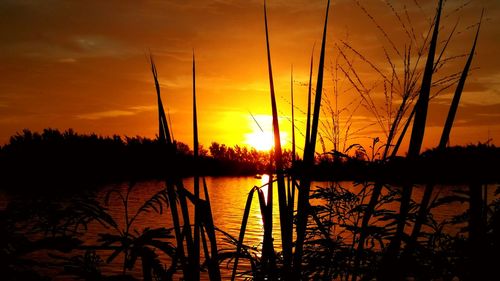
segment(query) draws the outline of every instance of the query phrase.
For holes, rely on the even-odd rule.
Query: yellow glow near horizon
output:
[[[273,134],[270,132],[263,132],[259,131],[257,132],[253,132],[245,135],[245,143],[256,149],[260,151],[267,151],[271,150],[274,146],[274,141]]]
[[[251,133],[245,134],[245,143],[250,146],[260,151],[267,151],[271,150],[274,146],[274,137],[272,132],[255,131]],[[282,148],[285,146],[287,139],[287,132],[281,132],[280,137]]]
[[[263,114],[259,114],[255,115],[250,114],[247,118],[248,125],[251,132],[244,134],[244,143],[260,151],[270,151],[274,146],[274,138],[272,120],[272,115]],[[280,128],[280,138],[282,150],[286,146],[288,146],[288,133],[285,129],[285,125],[282,118],[279,118]]]

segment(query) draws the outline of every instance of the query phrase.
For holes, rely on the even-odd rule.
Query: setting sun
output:
[[[272,115],[260,114],[256,115],[250,114],[247,120],[248,124],[250,128],[249,133],[244,134],[245,138],[244,143],[260,151],[267,151],[271,150],[274,146],[274,139],[272,123]],[[288,133],[283,130],[285,124],[281,122],[283,118],[280,118],[280,139],[282,148],[288,145]]]
[[[254,132],[245,135],[246,139],[245,142],[252,147],[260,151],[267,151],[272,149],[274,145],[273,134],[270,132]]]
[[[274,142],[273,133],[269,131],[264,132],[258,131],[257,131],[245,135],[245,143],[250,146],[260,151],[267,151],[271,150],[274,146]],[[280,136],[282,147],[286,144],[287,134],[283,132],[282,131]]]

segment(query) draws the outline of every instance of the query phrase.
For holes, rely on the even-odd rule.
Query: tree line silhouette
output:
[[[454,184],[468,184],[477,182],[486,183],[496,183],[500,181],[499,169],[500,149],[491,143],[479,143],[462,146],[453,146],[440,149],[436,148],[427,150],[417,157],[413,158],[398,156],[388,158],[384,160],[373,158],[363,149],[357,149],[353,156],[334,151],[322,154],[318,157],[314,177],[320,179],[341,181],[346,180],[353,181],[380,181],[397,184],[408,183],[423,184],[427,183]]]
[[[176,155],[165,160],[165,147],[159,144],[158,140],[141,137],[101,136],[94,134],[80,134],[70,129],[62,132],[56,129],[44,129],[41,133],[25,130],[11,137],[9,142],[0,148],[0,168],[4,175],[2,186],[6,189],[22,186],[34,189],[43,185],[44,188],[72,188],[76,186],[88,186],[112,182],[161,179],[167,169],[185,177],[192,176],[193,151],[186,143],[176,142]],[[476,145],[460,146],[429,150],[416,159],[396,157],[382,161],[369,155],[363,147],[358,147],[352,155],[343,154],[335,151],[317,154],[315,158],[315,167],[311,171],[313,178],[317,180],[350,180],[365,181],[382,180],[386,181],[424,183],[428,182],[447,183],[469,183],[479,178],[483,182],[496,182],[500,180],[497,172],[500,155],[500,150],[492,144],[481,144]],[[199,146],[199,165],[202,175],[221,176],[239,176],[266,173],[270,171],[270,153],[238,145],[233,147],[213,142],[208,149]],[[284,149],[283,156],[285,170],[291,167],[292,152]],[[295,167],[300,168],[301,160],[297,158]]]
[[[2,186],[7,188],[21,186],[35,188],[42,184],[46,187],[70,187],[122,181],[133,181],[149,179],[161,179],[167,170],[185,177],[192,176],[193,152],[189,146],[181,142],[175,142],[176,152],[174,156],[167,157],[166,149],[158,140],[141,137],[122,137],[115,135],[108,137],[91,134],[80,134],[70,129],[62,132],[56,129],[44,129],[41,133],[25,130],[11,137],[9,142],[0,148],[0,168],[4,174]],[[199,160],[200,172],[204,175],[254,175],[266,171],[269,161],[269,154],[245,147],[236,146],[232,147],[214,142],[208,149],[199,147]]]

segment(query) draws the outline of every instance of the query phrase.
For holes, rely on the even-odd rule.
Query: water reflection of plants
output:
[[[338,184],[333,184],[327,188],[322,187],[315,190],[311,196],[314,212],[322,222],[318,225],[312,219],[308,226],[308,237],[306,245],[310,245],[305,256],[307,265],[304,272],[310,279],[331,280],[351,280],[353,275],[364,276],[362,280],[369,280],[377,275],[387,249],[396,231],[398,216],[397,207],[401,192],[400,188],[386,186],[367,228],[361,228],[361,223],[373,185],[366,183],[346,188]],[[499,259],[488,257],[488,253],[492,254],[498,249],[499,233],[497,227],[499,202],[498,198],[489,201],[484,196],[481,200],[481,212],[475,220],[470,208],[462,207],[465,211],[440,220],[434,217],[435,209],[450,205],[471,204],[471,199],[467,188],[458,188],[449,195],[443,196],[435,194],[430,206],[429,213],[412,253],[402,252],[400,257],[403,261],[412,263],[406,269],[405,274],[419,280],[453,279],[466,280],[474,279],[478,276],[491,276],[495,271],[494,265]],[[359,236],[362,230],[368,231],[365,235],[365,244],[359,265],[354,263],[357,253],[356,245],[359,241]],[[418,216],[419,204],[412,201],[408,217],[408,225],[413,225]],[[411,241],[408,235],[403,241]],[[500,193],[500,188],[497,188],[496,195]],[[482,195],[486,196],[486,186]],[[480,236],[479,240],[473,236]]]
[[[128,271],[134,268],[139,259],[142,265],[143,280],[152,280],[152,276],[156,276],[160,280],[170,280],[173,274],[176,270],[176,262],[175,249],[170,242],[169,239],[173,237],[169,228],[161,227],[151,228],[147,227],[141,230],[133,228],[135,222],[139,216],[154,211],[162,213],[163,208],[168,206],[168,201],[165,190],[160,191],[148,200],[134,213],[130,210],[129,201],[134,185],[130,184],[125,193],[113,190],[108,193],[105,199],[106,205],[109,205],[109,200],[114,193],[117,196],[123,205],[123,225],[120,225],[111,215],[105,226],[114,232],[104,233],[99,233],[98,244],[96,248],[108,250],[112,251],[106,259],[106,263],[112,263],[121,253],[123,257],[122,275],[126,275]],[[168,267],[164,267],[164,261],[161,260],[162,255],[166,256],[175,261]]]

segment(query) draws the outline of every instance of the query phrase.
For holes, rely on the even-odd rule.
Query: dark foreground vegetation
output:
[[[161,225],[145,225],[135,223],[136,219],[141,219],[157,212],[169,212],[168,196],[166,190],[155,194],[140,207],[129,210],[127,223],[111,209],[121,207],[135,197],[134,185],[129,190],[111,191],[106,200],[89,192],[75,193],[70,196],[38,195],[27,195],[11,201],[5,209],[0,210],[0,271],[3,280],[21,280],[25,281],[56,280],[180,280],[182,273],[172,224],[167,222]],[[305,280],[351,280],[354,275],[376,277],[383,258],[383,253],[395,231],[398,215],[391,206],[399,203],[401,189],[388,185],[384,186],[383,195],[377,204],[373,222],[369,226],[366,246],[361,255],[360,265],[356,266],[354,262],[358,254],[356,245],[361,231],[361,221],[374,185],[366,183],[357,185],[353,188],[333,183],[326,188],[313,188],[311,195],[313,216],[306,229],[303,266],[301,270]],[[485,192],[479,199],[479,208],[474,209],[474,196],[465,188],[457,188],[450,195],[437,197],[432,203],[422,232],[419,236],[418,244],[407,257],[412,265],[404,270],[406,276],[412,276],[418,280],[496,280],[487,278],[496,276],[500,241],[500,188],[489,186],[496,189],[497,196],[485,201]],[[272,258],[276,264],[270,264],[264,259],[262,246],[243,243],[240,255],[239,280],[247,279],[262,280],[270,274],[277,275],[274,280],[282,275],[283,253],[277,249]],[[238,238],[216,228],[218,247],[218,260],[227,280],[232,268],[238,242]],[[457,213],[445,219],[436,219],[433,215],[437,209],[454,204],[465,207],[466,211]],[[207,280],[208,261],[204,259],[202,253],[201,280]],[[415,223],[418,202],[413,202],[415,206],[410,213],[409,223]],[[97,239],[87,230],[98,225]],[[380,278],[376,280],[404,280]]]
[[[193,176],[194,155],[188,145],[180,142],[175,142],[176,156],[169,159],[159,158],[158,155],[165,155],[165,148],[158,140],[139,137],[104,137],[96,135],[83,135],[70,130],[62,132],[54,129],[46,129],[40,133],[27,130],[12,136],[9,143],[0,148],[0,169],[4,175],[1,180],[2,189],[11,190],[20,187],[26,189],[37,188],[50,189],[95,187],[107,183],[153,179],[162,179],[166,170],[174,171],[183,177]],[[416,159],[412,160],[402,157],[395,157],[383,161],[377,158],[371,159],[361,147],[352,155],[333,152],[317,154],[315,158],[315,165],[311,171],[314,180],[357,181],[370,181],[381,180],[385,182],[400,183],[407,181],[415,183],[467,183],[479,179],[484,183],[500,183],[500,148],[487,144],[474,145],[450,147],[441,150],[435,149],[424,152]],[[200,148],[198,163],[200,176],[251,176],[268,172],[270,164],[270,153],[238,146],[232,147],[213,142],[208,149]],[[283,150],[283,166],[288,169],[292,167],[292,158],[291,151]],[[302,160],[296,157],[295,168],[301,165]]]

